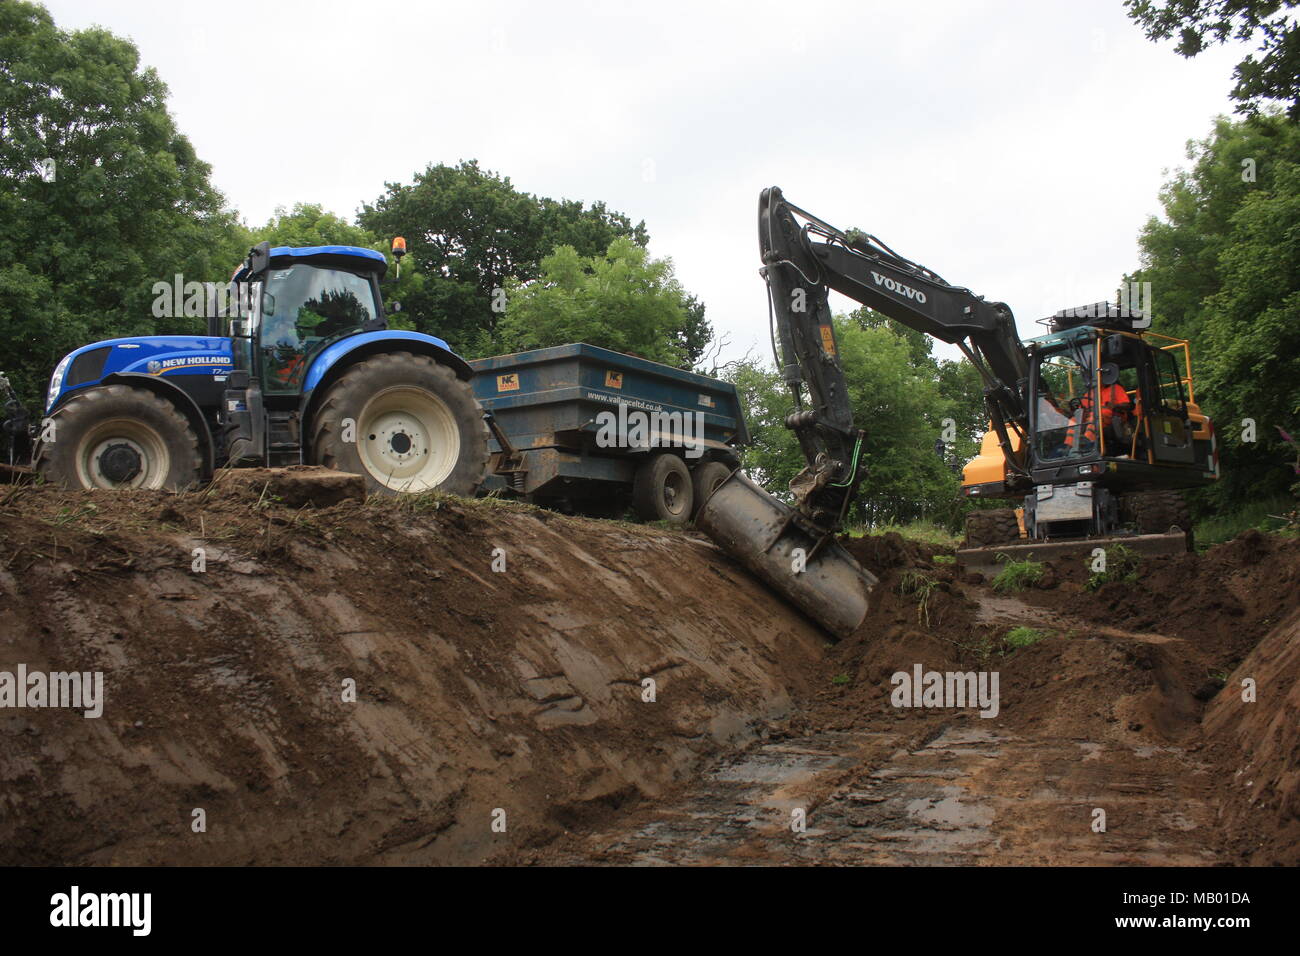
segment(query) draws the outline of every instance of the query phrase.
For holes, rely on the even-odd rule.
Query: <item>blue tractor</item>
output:
[[[472,496],[487,473],[489,427],[469,385],[473,370],[438,337],[388,328],[379,285],[388,265],[382,253],[350,246],[271,247],[265,242],[253,248],[232,279],[228,309],[208,319],[207,334],[120,338],[83,346],[61,359],[51,379],[43,419],[31,427],[36,436],[31,463],[47,480],[74,488],[138,488],[180,490],[205,480],[221,467],[317,464],[364,476],[370,492],[387,494],[436,490]]]

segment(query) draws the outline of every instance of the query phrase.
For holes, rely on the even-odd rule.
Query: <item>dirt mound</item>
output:
[[[23,486],[0,494],[0,670],[103,672],[105,702],[98,720],[68,709],[2,709],[0,863],[175,863],[464,862],[509,858],[591,818],[664,792],[720,751],[755,739],[788,713],[827,643],[818,631],[706,543],[678,533],[564,517],[520,506],[426,496],[294,509],[268,494],[69,493]]]
[[[1300,606],[1300,539],[1259,533],[1251,530],[1206,552],[1142,558],[1135,582],[1110,582],[1091,592],[1084,587],[1088,574],[1081,560],[1052,568],[1062,581],[1056,591],[1040,592],[1029,598],[1034,603],[1059,609],[1084,620],[1139,632],[1151,632],[1179,637],[1199,647],[1220,678],[1239,663],[1289,613]]]
[[[1220,777],[1221,817],[1226,845],[1241,862],[1252,864],[1300,864],[1300,681],[1300,612],[1296,612],[1264,638],[1232,675],[1207,712],[1204,722],[1212,753],[1224,770]],[[1254,701],[1249,700],[1244,681],[1253,681]]]

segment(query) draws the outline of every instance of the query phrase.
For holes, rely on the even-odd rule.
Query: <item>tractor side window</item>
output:
[[[261,350],[263,361],[263,390],[269,393],[295,393],[301,389],[302,379],[310,359],[333,340],[359,330],[377,314],[371,283],[366,277],[343,271],[299,263],[286,269],[274,269],[268,274],[261,326]]]
[[[1043,359],[1039,367],[1036,414],[1037,422],[1035,432],[1037,457],[1041,460],[1058,460],[1081,456],[1094,451],[1095,435],[1092,394],[1092,373],[1072,355],[1058,354]]]

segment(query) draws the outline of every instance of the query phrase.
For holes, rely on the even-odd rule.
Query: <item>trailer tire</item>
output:
[[[708,461],[699,465],[691,472],[693,491],[693,500],[692,516],[698,513],[714,490],[731,476],[735,469],[720,461]]]
[[[434,490],[472,497],[485,477],[489,458],[489,432],[482,410],[468,384],[457,377],[454,371],[428,356],[402,351],[375,355],[348,369],[329,389],[313,417],[310,459],[319,465],[364,476],[369,492],[388,495]]]
[[[991,509],[968,512],[965,522],[965,548],[991,547],[1016,542],[1020,539],[1019,523],[1014,509]]]
[[[633,485],[633,506],[639,516],[646,521],[660,520],[675,525],[686,525],[693,513],[694,492],[690,472],[682,459],[672,453],[660,452],[649,457],[637,467]]]
[[[53,414],[53,441],[39,441],[33,456],[34,469],[49,482],[76,489],[140,489],[180,491],[192,486],[201,480],[203,461],[198,438],[185,416],[170,402],[151,391],[120,384],[88,388],[71,398]]]

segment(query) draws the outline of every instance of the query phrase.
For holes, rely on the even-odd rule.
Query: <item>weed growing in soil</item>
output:
[[[918,624],[924,621],[925,625],[929,627],[929,603],[931,595],[938,585],[937,581],[918,571],[908,569],[900,577],[898,587],[899,593],[904,596],[914,596],[917,601],[918,612],[917,616]]]
[[[1004,636],[1004,640],[1007,645],[1017,649],[1029,646],[1052,636],[1048,632],[1025,626],[1021,626],[1013,629]]]
[[[1122,544],[1117,544],[1105,550],[1106,559],[1104,571],[1093,571],[1085,584],[1085,590],[1094,591],[1103,585],[1113,581],[1128,583],[1136,581],[1141,562],[1139,555]],[[1091,569],[1093,559],[1089,557],[1085,563]]]
[[[1000,593],[1009,593],[1025,590],[1037,584],[1043,576],[1044,568],[1040,563],[1030,560],[1006,562],[993,580],[992,585],[993,589]]]
[[[844,673],[841,673],[832,678],[831,683],[838,686],[843,686],[851,683],[851,679],[849,675]]]

